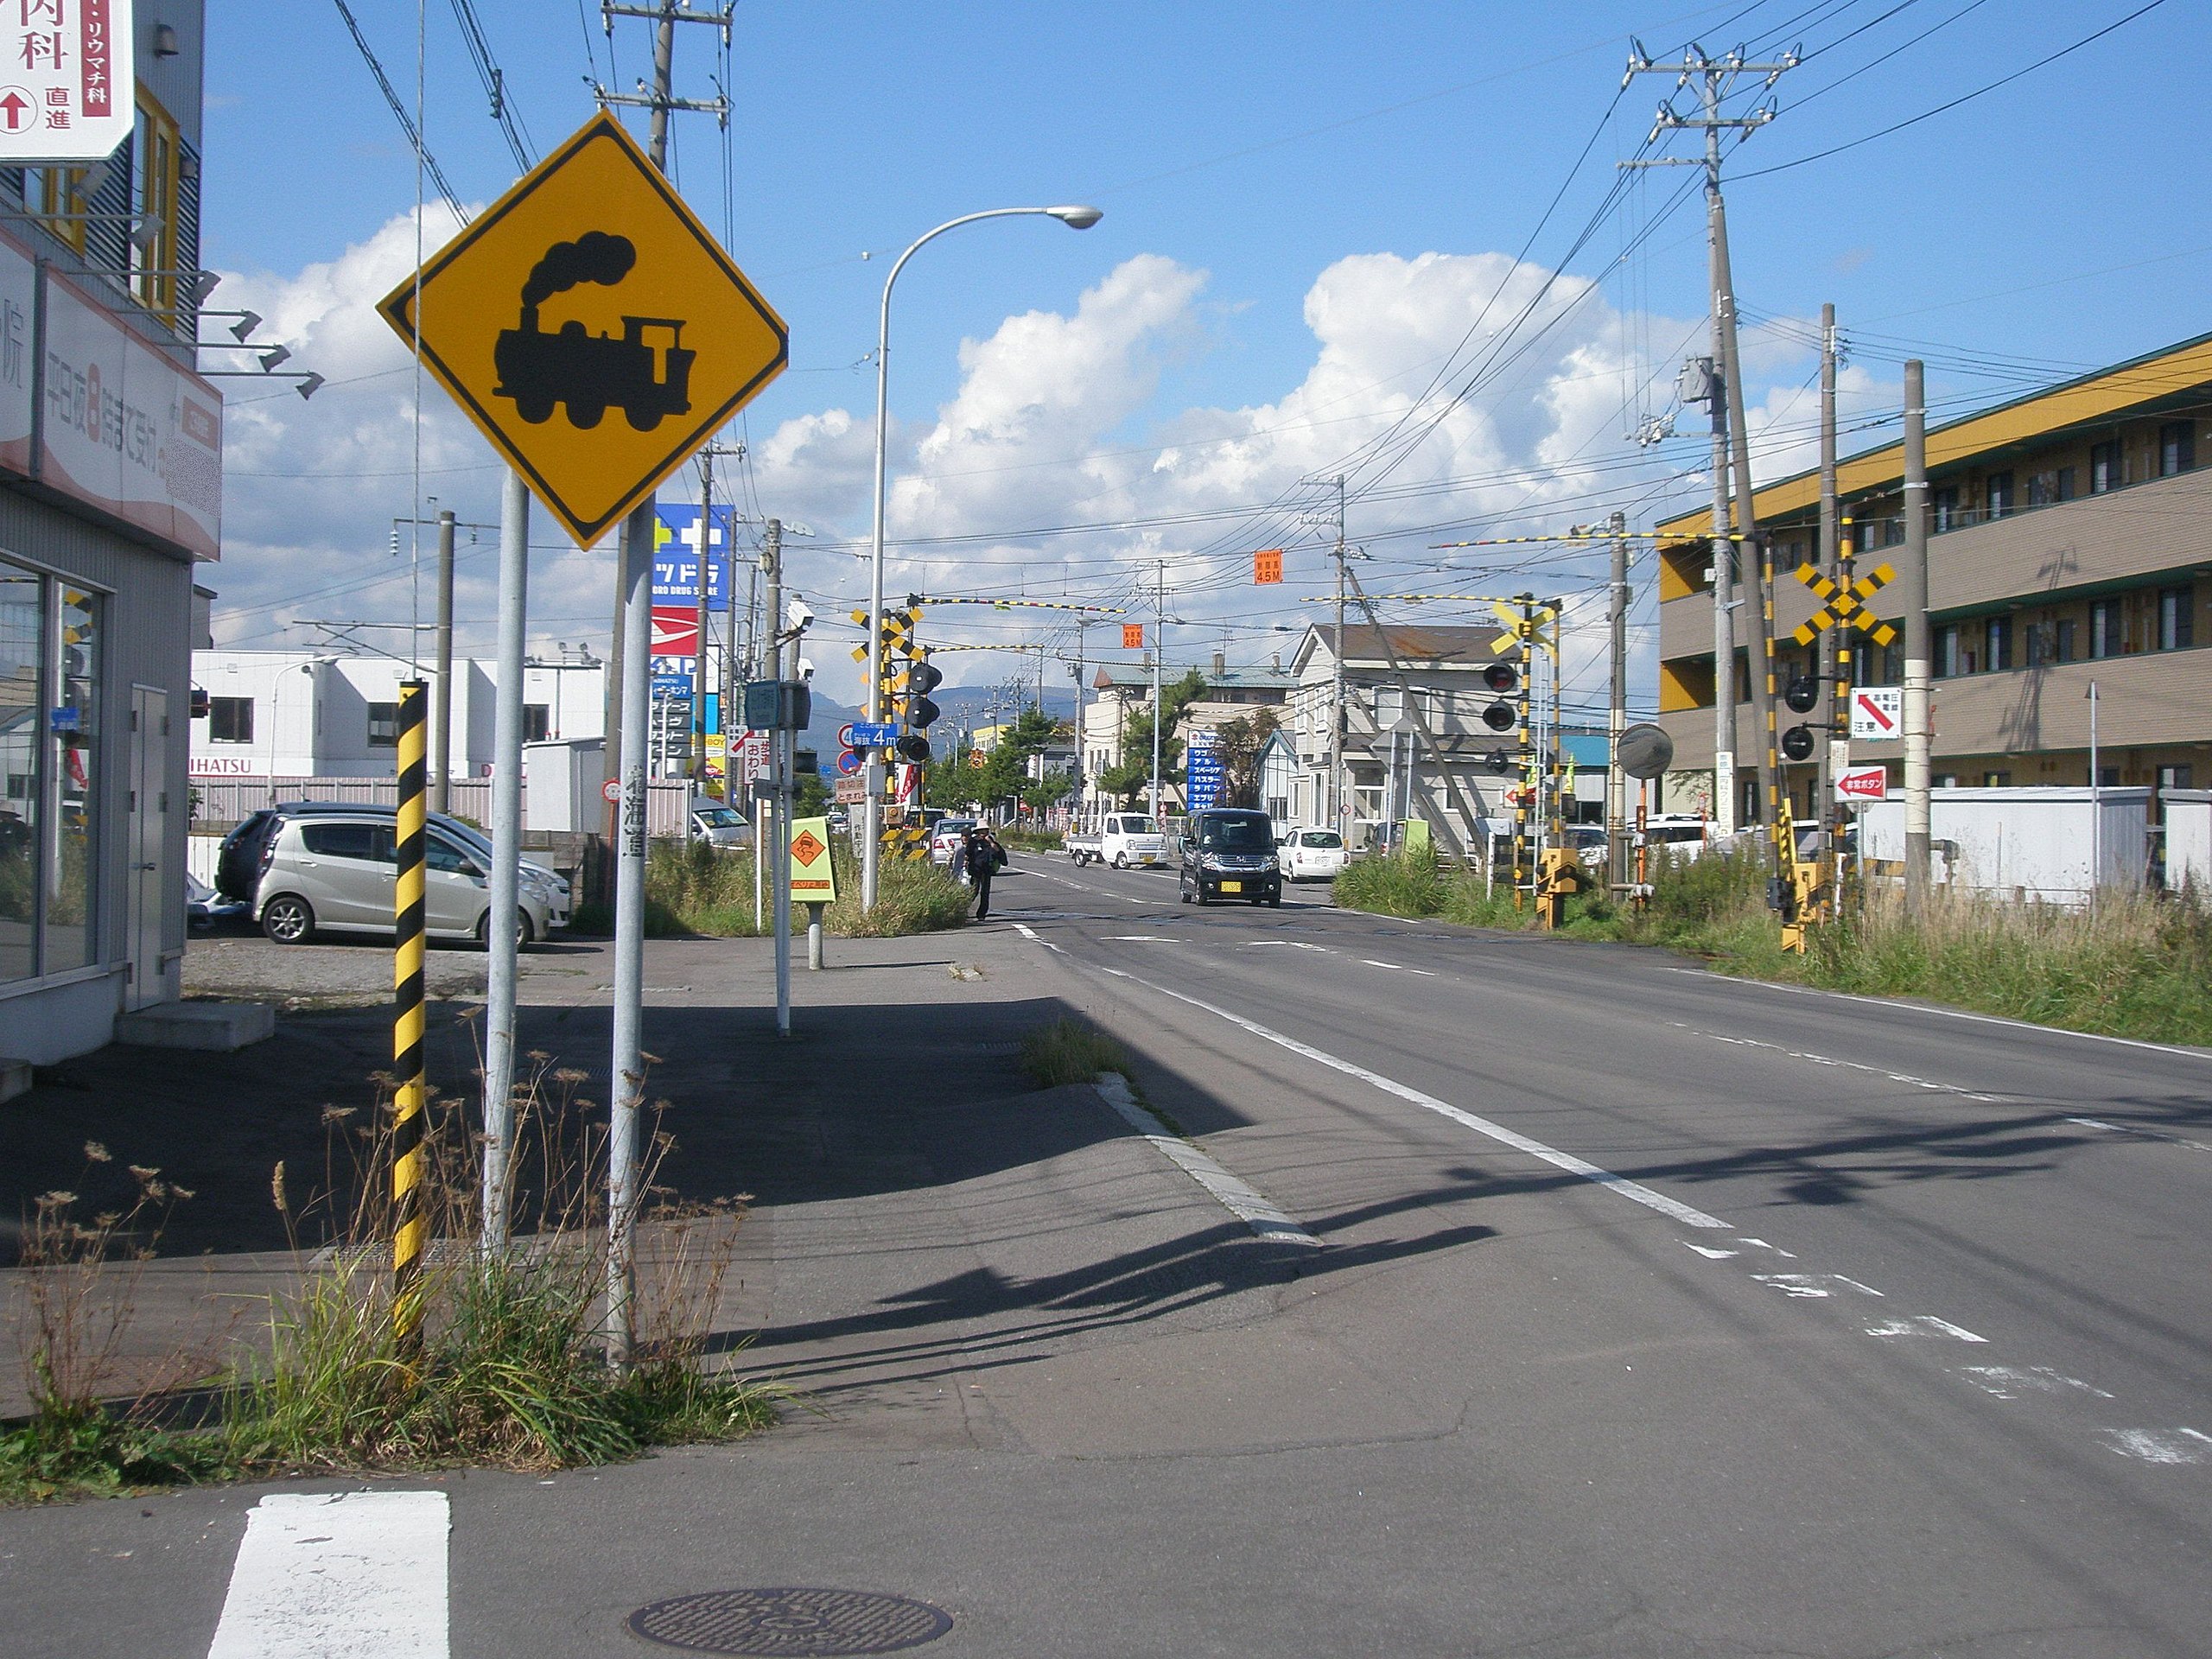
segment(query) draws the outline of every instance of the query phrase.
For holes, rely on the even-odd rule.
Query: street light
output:
[[[887,428],[887,364],[890,303],[893,287],[906,262],[924,245],[951,229],[984,219],[1015,216],[1049,216],[1076,230],[1087,230],[1103,219],[1103,210],[1085,204],[992,209],[964,215],[945,222],[920,237],[900,255],[887,277],[881,301],[876,362],[878,382],[876,397],[874,510],[866,709],[869,722],[881,721],[881,669]],[[872,790],[863,804],[862,913],[872,910],[877,897],[880,805]]]

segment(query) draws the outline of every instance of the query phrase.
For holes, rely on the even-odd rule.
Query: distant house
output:
[[[1270,707],[1281,717],[1297,684],[1295,672],[1279,664],[1230,668],[1217,652],[1209,664],[1161,664],[1161,686],[1173,686],[1195,667],[1206,681],[1206,692],[1190,704],[1172,735],[1186,739],[1193,730],[1214,729]],[[1084,805],[1103,804],[1094,783],[1099,773],[1123,760],[1125,739],[1131,719],[1150,709],[1154,683],[1150,662],[1103,664],[1090,683],[1096,696],[1085,700],[1081,715]],[[1172,776],[1163,779],[1162,800],[1179,806],[1182,793]],[[1126,757],[1148,760],[1148,754]]]

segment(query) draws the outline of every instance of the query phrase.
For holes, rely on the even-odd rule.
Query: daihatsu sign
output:
[[[0,163],[53,162],[88,163],[105,160],[131,137],[135,121],[134,0],[10,0],[0,10]]]

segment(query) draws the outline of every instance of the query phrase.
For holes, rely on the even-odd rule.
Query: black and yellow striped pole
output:
[[[1517,913],[1523,906],[1523,891],[1529,880],[1528,853],[1529,808],[1537,783],[1537,760],[1532,726],[1532,690],[1534,657],[1533,595],[1521,595],[1518,632],[1520,677],[1517,689],[1520,783],[1516,804],[1514,838],[1514,906]]]
[[[392,1144],[393,1312],[395,1332],[404,1344],[416,1340],[421,1319],[419,1277],[427,1222],[423,1210],[426,1124],[423,983],[425,941],[425,757],[427,684],[419,679],[402,682],[398,708],[395,988],[393,1052],[396,1084]]]

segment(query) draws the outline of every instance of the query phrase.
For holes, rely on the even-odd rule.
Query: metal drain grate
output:
[[[718,1591],[665,1599],[637,1610],[626,1622],[632,1633],[656,1644],[692,1652],[722,1655],[817,1656],[883,1654],[916,1647],[944,1635],[953,1625],[950,1616],[929,1604],[897,1596],[817,1588],[772,1588]]]

